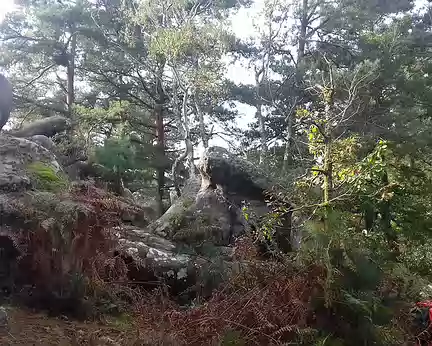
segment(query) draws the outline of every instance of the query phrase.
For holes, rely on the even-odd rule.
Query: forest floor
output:
[[[0,345],[5,346],[10,345],[31,346],[29,345],[66,346],[73,346],[84,345],[95,346],[138,345],[145,345],[145,343],[139,342],[140,338],[132,319],[125,317],[118,318],[110,320],[95,322],[80,322],[63,318],[58,318],[50,317],[45,314],[25,309],[7,306],[6,308],[9,320],[8,327],[0,328]]]

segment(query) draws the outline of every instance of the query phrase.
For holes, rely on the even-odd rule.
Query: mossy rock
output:
[[[45,191],[57,192],[66,190],[69,186],[69,181],[66,176],[66,175],[59,171],[54,167],[48,164],[41,162],[33,162],[26,167],[28,171],[34,188],[38,190]]]

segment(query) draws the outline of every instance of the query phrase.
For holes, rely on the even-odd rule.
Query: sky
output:
[[[14,6],[14,1],[12,0],[1,0],[2,2],[1,6],[0,7],[0,21],[3,20],[6,13],[12,10],[13,10]]]

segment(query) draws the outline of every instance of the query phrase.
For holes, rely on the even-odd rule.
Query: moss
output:
[[[185,226],[187,226],[186,225],[188,210],[193,204],[194,203],[194,199],[190,198],[186,198],[183,200],[178,202],[182,204],[180,204],[180,209],[169,218],[169,222],[173,230],[178,230]]]
[[[119,316],[113,317],[109,319],[109,323],[113,326],[118,329],[125,330],[129,330],[134,321],[132,316],[130,314],[124,313],[120,313]]]
[[[190,208],[194,203],[196,201],[192,198],[185,198],[182,203],[183,204],[183,208],[186,209]]]
[[[185,216],[181,213],[180,213],[172,215],[169,219],[169,222],[173,230],[177,230],[181,228],[184,224],[185,220]]]
[[[234,330],[230,330],[226,332],[225,333],[221,341],[221,346],[243,346],[247,343],[243,340],[240,332]]]
[[[28,165],[27,169],[30,175],[33,185],[37,190],[57,192],[67,189],[69,185],[69,181],[65,175],[59,172],[57,172],[55,168],[48,164],[40,162],[35,162]]]

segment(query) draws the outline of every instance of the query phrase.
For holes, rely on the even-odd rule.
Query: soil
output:
[[[142,341],[132,320],[125,316],[115,319],[98,322],[79,322],[67,319],[66,317],[52,318],[43,313],[12,307],[6,307],[8,318],[8,327],[0,327],[0,345],[5,346],[10,345],[31,346],[29,345],[52,346],[76,346],[80,345],[101,346],[134,345],[149,345]]]

